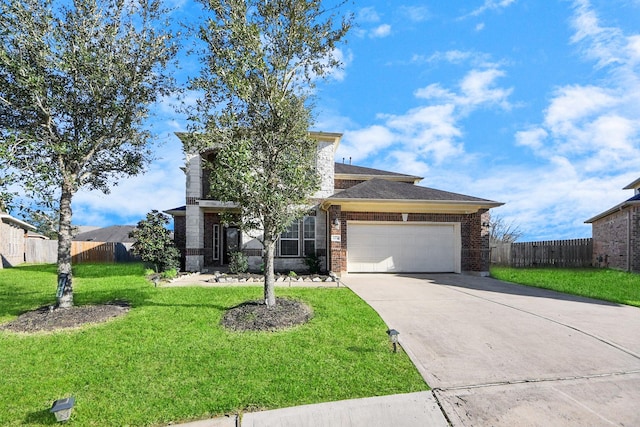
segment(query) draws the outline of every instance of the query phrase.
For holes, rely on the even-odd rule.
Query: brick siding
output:
[[[613,213],[592,223],[593,245],[593,265],[627,271],[640,272],[640,238],[640,207],[628,207],[622,210]]]
[[[336,179],[334,182],[334,188],[337,189],[347,189],[352,187],[360,183],[364,182],[364,180],[352,180]]]

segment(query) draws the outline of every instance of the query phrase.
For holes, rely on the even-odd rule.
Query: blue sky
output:
[[[345,133],[336,160],[351,159],[353,164],[424,176],[420,185],[481,197],[506,203],[492,212],[519,227],[523,234],[521,241],[589,237],[592,229],[584,221],[634,195],[623,187],[640,176],[640,0],[469,0],[463,1],[357,1],[343,8],[353,13],[357,24],[336,53],[346,66],[317,88],[316,130]],[[109,195],[80,191],[73,203],[75,225],[134,224],[152,209],[164,210],[185,204],[184,159],[180,144],[173,132],[186,130],[187,122],[172,110],[170,97],[155,107],[156,116],[148,123],[158,136],[157,157],[145,175],[122,181]],[[174,21],[198,15],[198,7],[187,0],[175,4]],[[197,58],[184,58],[179,78],[198,71]]]

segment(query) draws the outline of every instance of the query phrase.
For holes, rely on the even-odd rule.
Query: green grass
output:
[[[491,267],[491,277],[501,280],[558,291],[560,292],[640,307],[640,275],[607,269],[565,269],[543,268],[519,268]]]
[[[0,332],[0,425],[54,425],[54,416],[47,411],[55,399],[72,395],[77,399],[71,421],[73,426],[130,425],[157,425],[247,411],[362,397],[419,391],[429,389],[404,352],[393,354],[382,321],[374,311],[346,288],[278,288],[277,296],[301,299],[313,308],[315,316],[308,324],[286,331],[271,333],[234,333],[223,330],[218,324],[225,310],[247,300],[261,298],[261,287],[197,288],[156,288],[145,280],[142,265],[77,265],[74,271],[75,304],[95,304],[117,299],[127,299],[133,306],[127,315],[106,323],[69,331],[29,335]],[[26,310],[53,303],[56,286],[55,266],[23,266],[0,271],[0,322],[6,322]]]

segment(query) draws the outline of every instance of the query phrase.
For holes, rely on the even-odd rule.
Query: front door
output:
[[[238,227],[228,227],[224,229],[223,244],[223,256],[224,264],[229,264],[229,253],[235,252],[239,250],[240,246],[240,233]]]

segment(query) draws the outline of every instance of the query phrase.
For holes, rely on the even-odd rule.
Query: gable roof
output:
[[[380,211],[401,210],[414,212],[435,213],[473,213],[480,209],[486,209],[499,206],[503,204],[486,199],[419,186],[405,182],[390,181],[385,179],[374,178],[358,184],[350,188],[337,193],[328,198],[322,205],[325,209],[332,205],[342,205],[344,210],[359,211]]]
[[[162,212],[165,213],[174,217],[177,216],[185,216],[186,214],[186,205],[166,210]]]
[[[592,223],[609,215],[630,206],[636,205],[640,205],[640,192],[632,197],[621,203],[593,217],[585,221],[585,223]]]
[[[403,181],[405,182],[416,183],[422,180],[422,177],[404,174],[388,171],[342,163],[335,162],[334,167],[335,179],[349,179],[366,180],[381,177],[388,180]]]
[[[640,178],[637,179],[626,186],[622,189],[638,189],[640,186]]]
[[[80,233],[73,237],[72,241],[85,241],[108,242],[117,242],[128,243],[135,242],[135,239],[129,237],[129,233],[137,227],[130,225],[115,225]]]

